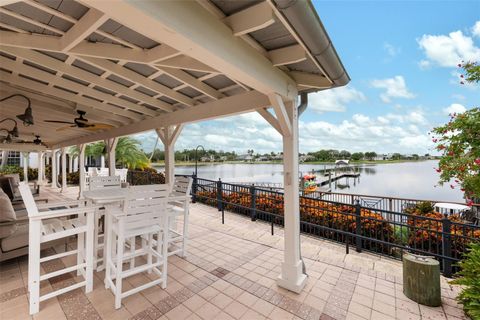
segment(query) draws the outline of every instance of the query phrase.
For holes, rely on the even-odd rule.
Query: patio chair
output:
[[[97,271],[101,271],[103,264],[103,257],[99,257],[99,252],[103,251],[104,244],[100,243],[100,239],[104,237],[104,232],[100,234],[102,217],[104,217],[104,208],[99,208],[95,214],[95,219],[94,223],[95,227],[94,242],[95,247],[94,248],[95,260],[94,264]],[[89,190],[98,190],[106,188],[121,188],[121,180],[119,176],[93,176],[89,178]],[[102,261],[102,265],[99,265]]]
[[[122,299],[148,288],[160,284],[165,288],[167,280],[167,245],[162,245],[168,243],[168,232],[162,232],[168,229],[168,220],[166,210],[166,203],[169,191],[169,185],[150,185],[144,186],[132,187],[122,207],[106,206],[107,229],[106,233],[107,239],[105,283],[105,287],[111,289],[115,296],[115,309],[120,308]],[[145,271],[157,273],[159,278],[153,280],[148,276],[149,282],[122,293],[123,279]],[[139,237],[143,237],[148,240],[138,249],[125,253],[125,248],[127,241]],[[146,256],[146,263],[138,266],[133,265],[127,270],[122,269],[124,261]],[[164,241],[153,241],[153,234]],[[131,243],[135,245],[135,240]]]
[[[64,203],[38,207],[34,201],[30,188],[26,183],[22,182],[19,187],[20,192],[25,204],[28,213],[29,223],[28,251],[29,255],[28,272],[28,283],[30,307],[30,314],[38,313],[40,302],[81,287],[85,287],[87,293],[93,290],[93,252],[94,212],[96,207],[92,206],[86,207],[84,201],[77,201],[77,207],[66,207]],[[72,272],[78,270],[83,277],[83,281],[77,282],[71,285],[40,296],[40,282],[55,277]],[[42,244],[49,242],[66,238],[77,235],[77,249],[72,250],[44,257],[40,257]],[[49,273],[41,274],[40,269],[41,263],[55,259],[65,257],[76,254],[77,258],[75,265]]]
[[[192,178],[181,176],[176,176],[174,181],[170,195],[172,197],[176,197],[176,201],[169,202],[168,208],[169,228],[170,234],[169,238],[171,247],[168,255],[180,254],[184,258],[186,254],[186,248],[188,240],[189,209],[191,197]],[[173,226],[179,216],[183,216],[183,231],[176,230]],[[179,242],[181,242],[181,246],[177,246]]]

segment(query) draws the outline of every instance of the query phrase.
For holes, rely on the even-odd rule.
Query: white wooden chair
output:
[[[28,287],[30,295],[30,314],[36,314],[39,310],[40,302],[81,287],[85,286],[87,293],[93,290],[93,251],[94,215],[95,207],[85,206],[85,201],[74,201],[58,203],[50,203],[46,205],[36,205],[29,187],[27,183],[23,182],[18,186],[27,210],[29,219],[29,251],[28,274]],[[64,288],[40,296],[40,282],[72,271],[77,271],[82,275],[84,280]],[[63,252],[42,258],[40,251],[43,243],[78,235],[77,249]],[[68,256],[77,254],[77,260],[75,265],[56,271],[41,275],[40,270],[41,263],[55,259]]]
[[[106,241],[100,242],[101,239],[105,240],[104,234],[100,233],[100,221],[104,214],[104,209],[101,208],[96,211],[95,216],[95,231],[94,240],[95,268],[99,271],[103,269],[104,265],[103,261],[103,257],[99,257],[99,252],[103,251],[104,243]],[[121,188],[121,178],[118,176],[93,176],[89,178],[89,191],[100,190],[106,188]]]
[[[168,243],[168,232],[162,232],[168,229],[168,221],[166,209],[168,197],[170,189],[169,185],[150,185],[133,187],[121,207],[106,206],[107,228],[106,232],[107,238],[105,287],[110,288],[115,295],[115,309],[121,308],[121,299],[161,283],[165,289],[167,280],[167,246],[162,244]],[[123,279],[145,271],[157,273],[159,278],[122,293]],[[127,271],[123,269],[123,261],[130,260],[146,255],[146,263],[136,266],[134,262]],[[135,249],[135,240],[138,236],[146,239],[139,249]],[[132,241],[129,246],[134,249],[128,253],[124,252],[128,241]],[[163,241],[153,241],[153,234]]]
[[[184,258],[186,254],[186,248],[188,240],[189,208],[191,197],[192,179],[188,177],[176,176],[173,183],[171,192],[169,196],[174,197],[174,201],[170,201],[168,206],[169,228],[170,233],[169,238],[169,243],[171,247],[168,255],[180,254]],[[181,231],[175,228],[177,218],[183,215],[183,230]]]

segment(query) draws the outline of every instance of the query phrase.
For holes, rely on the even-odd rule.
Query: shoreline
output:
[[[225,164],[246,164],[250,165],[267,164],[282,164],[284,161],[263,161],[259,162],[231,161],[217,161],[215,162],[198,162],[198,166],[214,165]],[[373,161],[369,160],[351,161],[350,164],[390,164],[412,162],[420,162],[436,160],[438,159],[423,159],[421,160],[377,160]],[[336,163],[332,162],[314,161],[304,162],[298,163],[304,165],[311,164],[316,165],[320,164],[327,165],[333,165]],[[174,166],[195,166],[195,162],[176,161]],[[152,162],[151,165],[153,167],[164,167],[164,161],[158,162]]]

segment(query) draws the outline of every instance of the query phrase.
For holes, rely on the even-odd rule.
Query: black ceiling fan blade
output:
[[[54,123],[69,124],[76,124],[73,122],[66,121],[52,120],[44,120],[44,122]]]

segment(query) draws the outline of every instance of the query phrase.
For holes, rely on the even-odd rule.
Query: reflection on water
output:
[[[357,166],[361,174],[359,178],[343,178],[332,184],[332,191],[360,194],[411,198],[450,201],[463,201],[462,192],[457,189],[452,190],[449,186],[436,186],[438,179],[438,175],[433,168],[437,166],[437,161],[423,161],[417,162],[394,163],[390,164],[362,165]],[[226,182],[242,182],[246,183],[259,182],[268,182],[279,183],[283,182],[283,166],[279,164],[211,164],[198,167],[198,177],[215,180],[219,178]],[[300,164],[300,172],[304,173],[332,168],[332,165]],[[175,174],[192,174],[194,170],[193,166],[175,167]]]

